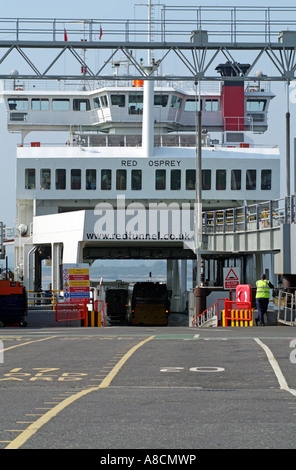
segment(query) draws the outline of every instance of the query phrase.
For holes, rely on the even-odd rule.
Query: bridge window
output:
[[[100,101],[99,97],[95,97],[93,101],[94,101],[94,108],[97,109],[101,107]]]
[[[111,170],[107,169],[102,169],[101,172],[101,190],[111,190],[111,176],[112,178]]]
[[[255,111],[261,112],[265,110],[267,100],[265,99],[248,99],[246,105],[246,111],[249,112],[257,112]]]
[[[132,170],[131,173],[131,189],[134,190],[141,190],[142,188],[142,170]]]
[[[166,94],[155,94],[154,97],[154,106],[159,107],[166,107],[168,103],[168,95]]]
[[[170,106],[174,108],[180,109],[182,102],[182,98],[175,95],[173,95],[171,99],[171,104]]]
[[[112,94],[111,97],[111,102],[113,106],[122,107],[126,106],[125,105],[125,95],[123,94]]]
[[[267,169],[268,170],[262,170],[261,173],[261,190],[270,190],[271,188],[271,170]]]
[[[24,111],[28,110],[28,99],[20,98],[9,98],[8,101],[9,109],[12,110],[20,111]]]
[[[155,175],[155,189],[158,190],[165,190],[166,188],[166,170],[156,170]]]
[[[86,172],[86,189],[89,190],[95,190],[96,188],[96,170],[94,169],[87,169]]]
[[[119,190],[126,190],[126,185],[127,179],[126,174],[126,170],[116,170],[116,189]]]
[[[90,110],[90,106],[89,99],[73,99],[73,110],[76,111],[88,111]]]
[[[170,189],[173,190],[180,190],[181,188],[181,170],[171,170],[171,174]]]
[[[239,170],[231,170],[231,190],[241,190],[241,170],[237,169]]]
[[[28,189],[35,189],[36,185],[35,170],[36,169],[26,169],[25,172],[25,188]]]
[[[211,190],[211,170],[202,170],[202,190]]]
[[[194,170],[188,169],[190,170],[186,170],[186,190],[194,190],[195,188],[196,174],[196,170]]]
[[[256,188],[256,170],[252,170],[252,169],[246,171],[246,189],[249,190],[255,190]]]
[[[103,108],[108,107],[108,102],[107,95],[104,95],[100,97],[101,101],[101,105]]]
[[[196,100],[195,98],[189,98],[191,99],[187,99],[185,103],[185,107],[184,110],[187,111],[196,112],[194,111],[199,110],[199,99]],[[200,109],[202,109],[202,102],[201,100],[201,105]]]
[[[48,111],[49,109],[49,100],[47,99],[32,98],[31,103],[31,109],[34,111]]]
[[[70,109],[70,100],[68,99],[62,99],[57,98],[59,99],[53,99],[52,102],[52,107],[53,111],[69,111]]]
[[[71,189],[74,190],[80,190],[81,188],[81,170],[79,169],[72,169],[71,172]]]
[[[44,190],[52,188],[51,187],[51,170],[49,169],[41,169],[40,172],[40,189]]]
[[[215,111],[219,111],[219,100],[217,99],[206,99],[205,102],[205,111],[210,111],[208,112]]]
[[[55,178],[56,189],[58,190],[62,190],[66,189],[66,170],[64,169],[56,169]]]
[[[225,190],[226,188],[226,170],[224,169],[219,169],[217,170],[216,171],[216,190]]]
[[[129,114],[143,114],[143,92],[135,92],[131,94],[129,96]]]

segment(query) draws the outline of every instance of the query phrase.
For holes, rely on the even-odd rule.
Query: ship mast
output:
[[[153,157],[154,149],[154,80],[144,80],[143,101],[143,109],[142,132],[142,146],[145,156],[149,158]],[[149,47],[148,49],[147,66],[144,66],[144,70],[147,75],[151,75],[153,68],[151,58],[151,51]],[[148,42],[151,43],[151,0],[149,0],[148,5]]]

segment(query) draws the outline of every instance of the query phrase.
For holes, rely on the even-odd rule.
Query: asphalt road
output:
[[[195,329],[187,327],[112,327],[101,328],[36,327],[4,328],[0,330],[2,357],[0,364],[0,449],[83,449],[108,450],[111,457],[116,450],[144,450],[167,450],[181,455],[183,450],[193,453],[200,449],[295,449],[296,409],[296,331],[288,327],[246,327]]]

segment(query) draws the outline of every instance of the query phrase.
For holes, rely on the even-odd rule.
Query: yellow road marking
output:
[[[67,398],[57,405],[51,409],[33,423],[11,442],[5,449],[17,449],[20,447],[31,437],[45,424],[47,423],[60,412],[65,409],[65,408],[79,399],[94,391],[98,391],[100,389],[108,387],[126,361],[130,358],[135,351],[147,342],[154,338],[154,336],[151,336],[139,343],[128,351],[119,361],[109,373],[99,386],[93,387],[86,389],[74,394]]]
[[[51,339],[56,338],[56,336],[52,336],[50,337],[44,338],[37,340],[30,341],[28,342],[19,344],[5,348],[3,348],[0,352],[1,353],[9,350],[12,349],[20,347],[25,346],[29,344],[35,343],[48,340]]]
[[[35,421],[19,421],[15,423],[18,424],[27,424],[27,425],[32,423]]]

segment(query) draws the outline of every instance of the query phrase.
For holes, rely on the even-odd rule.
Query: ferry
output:
[[[259,80],[246,83],[242,80],[228,80],[206,85],[171,83],[159,85],[156,81],[144,81],[98,82],[88,88],[81,86],[73,91],[57,90],[53,91],[32,89],[24,82],[13,79],[6,83],[1,95],[7,107],[7,127],[9,132],[20,133],[21,141],[17,148],[16,169],[16,201],[15,280],[23,282],[28,290],[40,291],[41,287],[43,260],[52,266],[51,283],[52,289],[61,289],[61,264],[66,263],[92,263],[99,259],[167,259],[167,286],[171,293],[171,307],[173,311],[185,311],[187,284],[186,277],[188,260],[196,264],[196,244],[194,240],[194,220],[197,200],[198,184],[202,192],[202,210],[230,208],[279,198],[280,153],[278,147],[256,146],[253,137],[268,130],[268,112],[274,95],[268,81]],[[67,132],[68,136],[63,145],[58,146],[45,144],[41,141],[30,141],[30,132]],[[197,181],[198,158],[197,116],[200,109],[202,117],[201,125],[202,161],[201,181]],[[235,68],[228,62],[216,65],[216,72],[223,77],[234,73]],[[216,283],[215,272],[209,270],[208,282]],[[253,262],[250,258],[250,273]]]

